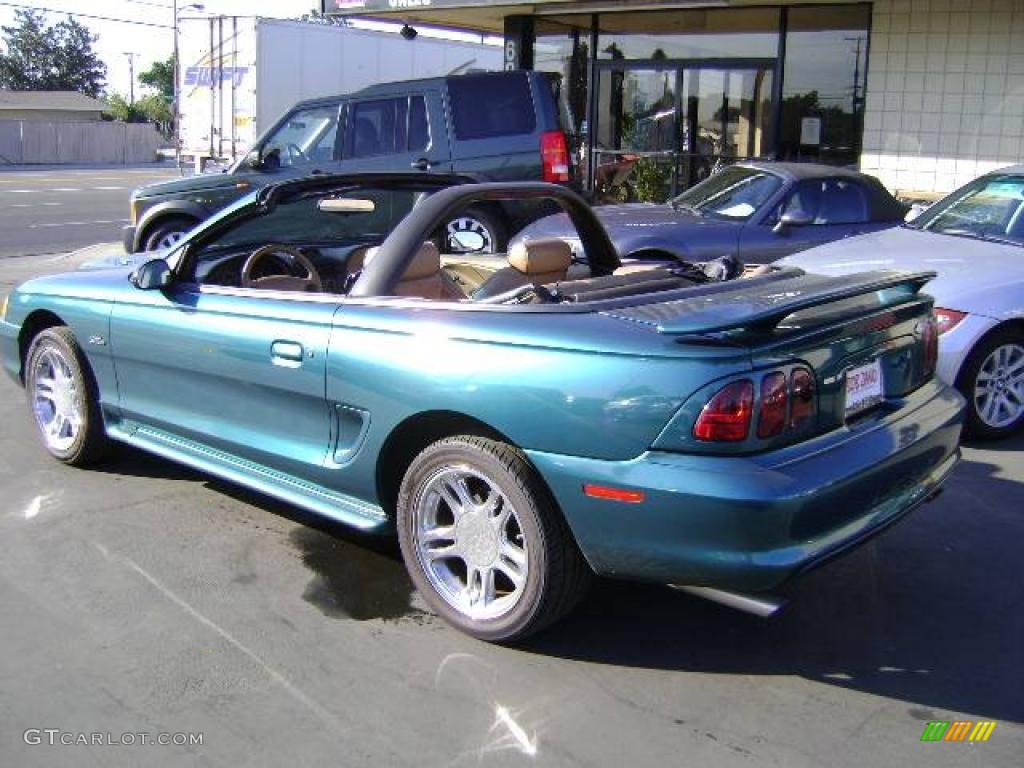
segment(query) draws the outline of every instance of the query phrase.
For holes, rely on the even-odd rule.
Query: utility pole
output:
[[[172,113],[175,153],[176,166],[181,172],[181,153],[179,119],[179,55],[178,32],[178,7],[177,0],[173,0],[173,98]]]
[[[180,110],[180,73],[179,50],[179,13],[178,0],[173,0],[172,10],[173,16],[173,75],[174,79],[173,98],[173,107],[172,112],[173,116],[175,155],[176,165],[181,173]],[[181,10],[189,10],[204,11],[204,5],[196,3],[185,5]]]
[[[134,89],[135,79],[134,70],[135,72],[134,64],[135,58],[141,54],[126,51],[122,53],[127,57],[129,66],[130,77],[129,90],[130,88],[129,99],[129,105],[134,106]]]

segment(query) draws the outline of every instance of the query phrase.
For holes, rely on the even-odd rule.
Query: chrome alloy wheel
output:
[[[156,246],[157,249],[166,249],[171,247],[180,241],[184,237],[188,230],[182,230],[180,231],[171,231],[166,233],[157,241]]]
[[[973,396],[978,415],[987,426],[998,429],[1009,426],[1021,418],[1024,407],[1024,347],[1014,343],[1008,343],[997,347],[986,357],[978,371]]]
[[[528,576],[528,553],[519,517],[508,499],[493,480],[477,470],[464,466],[447,466],[439,470],[425,483],[414,510],[415,553],[430,584],[447,603],[471,620],[488,620],[503,616],[513,608],[522,596]]]
[[[32,401],[34,414],[44,440],[50,449],[60,452],[68,451],[74,443],[82,426],[84,415],[82,398],[70,366],[59,350],[50,345],[40,352],[34,363],[32,382]]]
[[[452,253],[472,252],[489,254],[495,252],[496,246],[492,234],[484,223],[473,215],[461,215],[449,221],[446,226],[446,238],[448,250]],[[480,240],[479,247],[467,248],[460,244],[458,237],[460,233],[467,233],[477,236]]]

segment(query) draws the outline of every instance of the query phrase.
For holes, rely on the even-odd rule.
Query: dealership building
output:
[[[889,188],[910,196],[942,194],[984,172],[1024,159],[1024,0],[877,0],[871,3],[828,2],[767,4],[754,0],[656,1],[646,0],[543,0],[527,4],[503,0],[323,0],[324,12],[460,28],[504,36],[506,69],[525,68],[551,72],[571,115],[583,184],[612,193],[623,184],[667,191],[682,189],[707,175],[717,164],[755,156],[856,166],[879,177]]]

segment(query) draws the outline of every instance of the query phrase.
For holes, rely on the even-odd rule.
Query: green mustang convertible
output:
[[[97,461],[111,441],[122,441],[367,531],[397,532],[408,571],[427,602],[451,624],[478,638],[507,642],[539,630],[571,611],[593,574],[666,583],[763,615],[777,608],[780,583],[869,538],[936,494],[957,461],[963,399],[935,378],[936,334],[931,298],[919,292],[932,274],[883,272],[825,278],[789,268],[744,275],[694,264],[623,264],[584,200],[565,188],[540,183],[474,184],[450,176],[320,176],[268,186],[203,223],[169,251],[143,255],[137,262],[36,279],[19,286],[2,308],[0,340],[4,368],[23,385],[44,446],[56,459],[77,466]],[[576,226],[584,258],[558,239],[519,242],[507,255],[441,254],[431,236],[446,218],[474,203],[507,199],[561,205]]]

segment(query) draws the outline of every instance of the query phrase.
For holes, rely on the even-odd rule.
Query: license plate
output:
[[[846,385],[845,414],[849,416],[871,407],[883,399],[881,363],[877,358],[869,363],[853,368],[846,373]]]

